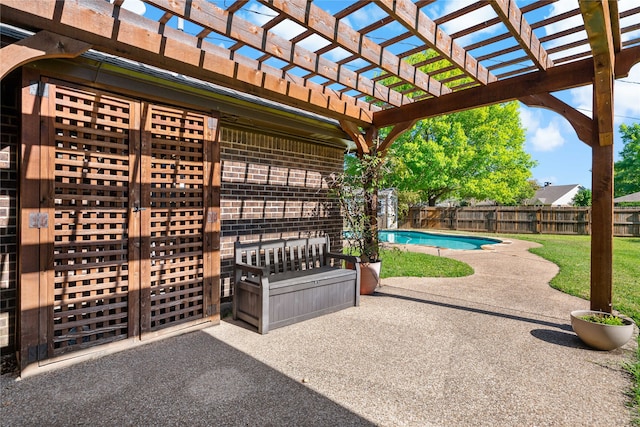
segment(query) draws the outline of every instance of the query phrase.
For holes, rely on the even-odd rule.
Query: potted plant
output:
[[[622,346],[633,336],[634,324],[632,320],[628,318],[614,315],[604,312],[592,310],[576,310],[571,313],[571,323],[573,329],[581,340],[586,344],[594,348],[601,350],[612,350]]]
[[[382,156],[374,152],[373,153],[347,157],[345,171],[335,177],[331,187],[332,193],[339,202],[344,221],[345,238],[351,254],[359,257],[361,261],[356,268],[361,268],[361,294],[372,294],[379,283],[381,265],[377,221],[377,195],[381,171],[384,161]]]

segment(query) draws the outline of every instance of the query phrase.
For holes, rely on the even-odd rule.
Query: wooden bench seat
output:
[[[233,307],[233,319],[240,319],[256,327],[259,333],[264,334],[273,329],[353,306],[359,305],[360,285],[359,269],[347,269],[341,267],[343,260],[356,264],[360,262],[359,258],[330,252],[330,242],[328,237],[317,238],[281,240],[252,243],[235,243],[235,273]]]

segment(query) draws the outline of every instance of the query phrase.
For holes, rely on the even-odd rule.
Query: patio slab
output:
[[[259,335],[243,323],[225,319],[216,326],[17,381],[3,374],[0,418],[9,425],[57,425],[80,424],[105,425],[315,425],[453,426],[468,425],[631,425],[632,412],[626,405],[631,379],[620,366],[632,357],[636,345],[633,341],[617,351],[599,352],[586,348],[571,330],[568,311],[588,307],[588,302],[555,291],[547,285],[558,268],[527,251],[532,243],[517,241],[490,251],[441,251],[441,255],[461,259],[474,267],[475,274],[466,278],[448,279],[387,278],[374,296],[363,296],[359,306]]]

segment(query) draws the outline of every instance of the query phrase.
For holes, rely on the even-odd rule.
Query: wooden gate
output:
[[[130,283],[129,248],[128,233],[130,216],[128,207],[130,187],[136,184],[130,171],[130,145],[138,143],[132,122],[137,106],[133,102],[73,89],[49,85],[50,111],[55,111],[55,116],[51,117],[49,134],[53,141],[55,156],[53,172],[55,217],[54,221],[53,268],[54,282],[50,345],[54,355],[129,337],[135,307],[130,307],[130,292],[135,290],[135,285]]]
[[[40,267],[38,321],[27,313],[22,320],[21,348],[30,353],[29,362],[46,359],[74,351],[132,337],[140,337],[176,325],[185,326],[217,317],[219,296],[219,257],[219,175],[219,148],[216,142],[216,119],[202,114],[150,104],[83,88],[49,82],[39,94],[42,125],[40,147],[25,140],[25,152],[35,153],[39,147],[40,156],[30,155],[26,162],[40,162],[39,189],[43,194],[38,212],[33,212],[23,230],[40,228],[39,248],[23,248],[23,257],[32,251],[47,259]],[[38,349],[33,352],[33,334],[32,327],[38,330]],[[25,175],[22,180],[31,187],[28,191],[39,190]],[[34,304],[21,300],[21,311]]]
[[[145,134],[150,140],[150,153],[143,152],[143,157],[150,158],[150,165],[143,164],[142,173],[149,177],[150,193],[150,221],[145,223],[144,235],[150,235],[150,246],[149,263],[150,277],[149,281],[150,315],[148,323],[143,312],[143,331],[154,330],[203,317],[204,307],[210,305],[211,301],[205,301],[205,287],[211,287],[211,272],[204,271],[210,267],[211,260],[205,263],[205,246],[204,232],[208,225],[217,222],[217,212],[205,209],[210,203],[211,195],[206,191],[207,179],[213,173],[211,169],[213,148],[210,143],[215,138],[205,116],[157,106],[150,106],[146,121]]]

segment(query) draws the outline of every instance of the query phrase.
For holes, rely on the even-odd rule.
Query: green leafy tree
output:
[[[505,205],[512,205],[532,196],[534,191],[530,183],[531,168],[536,164],[524,150],[525,133],[520,123],[518,103],[510,102],[423,120],[397,140],[390,149],[390,159],[393,171],[389,179],[391,185],[402,191],[419,192],[421,201],[433,205],[439,200],[449,198],[482,200],[489,199]]]
[[[591,206],[592,202],[592,191],[589,189],[581,188],[574,197],[572,201],[573,205],[582,207]]]
[[[622,159],[614,164],[614,193],[616,197],[622,196],[640,191],[640,124],[635,123],[629,126],[622,124],[619,129],[622,135],[622,139],[624,146],[620,154]]]

